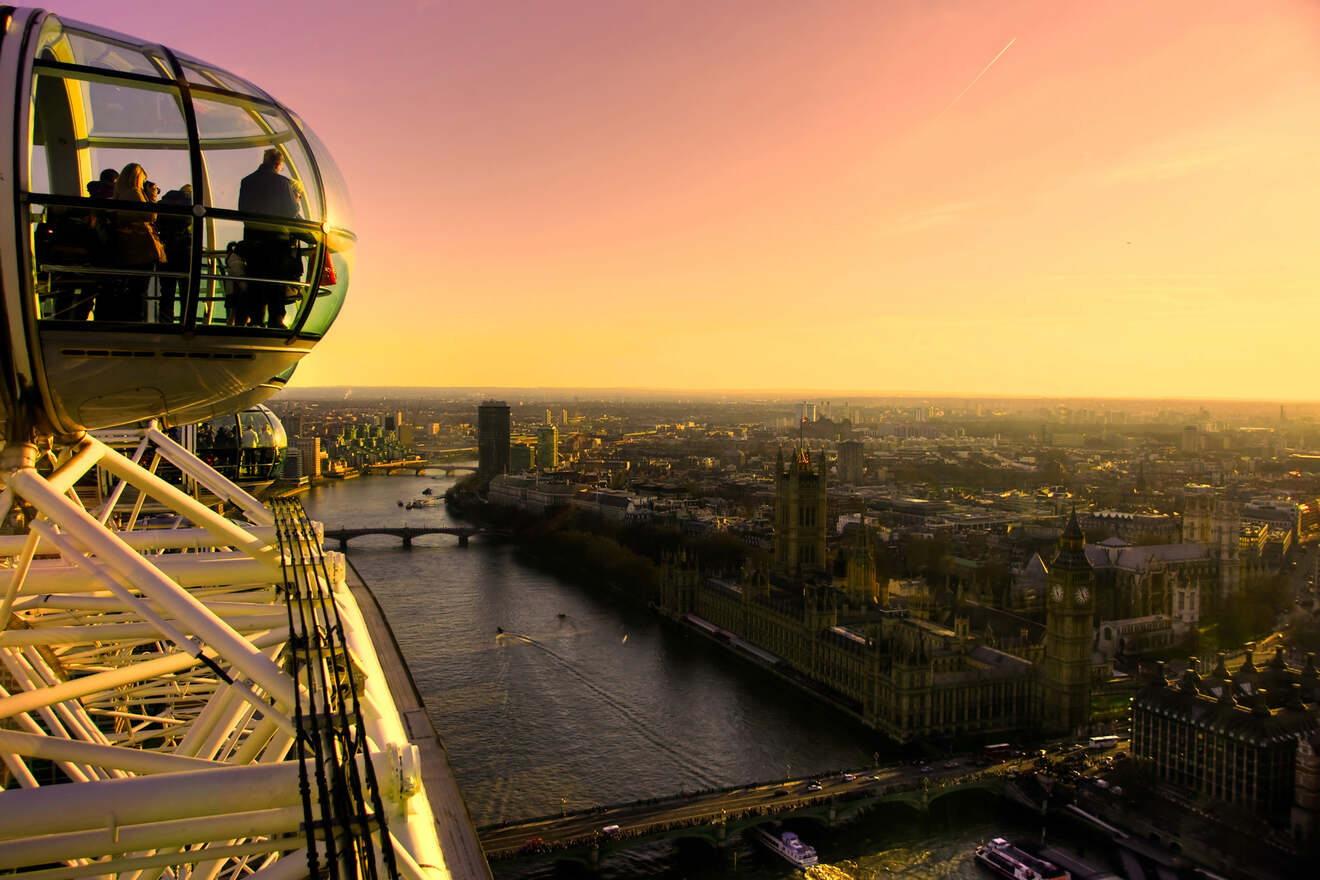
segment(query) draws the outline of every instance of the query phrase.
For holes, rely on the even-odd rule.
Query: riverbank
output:
[[[382,671],[404,724],[409,743],[417,749],[421,778],[433,816],[449,875],[470,880],[490,880],[491,872],[447,752],[427,713],[424,701],[404,658],[402,650],[375,595],[349,560],[346,575],[347,585],[370,634]]]

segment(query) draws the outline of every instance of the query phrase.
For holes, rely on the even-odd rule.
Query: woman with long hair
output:
[[[152,213],[118,210],[116,214],[114,229],[114,250],[118,267],[136,272],[149,272],[165,260],[165,252],[155,227],[156,214]],[[152,279],[150,274],[133,274],[122,277],[116,295],[97,302],[97,319],[140,323],[146,320],[147,292]],[[149,202],[143,187],[147,180],[147,174],[140,164],[133,162],[123,168],[115,185],[114,198],[119,201]]]

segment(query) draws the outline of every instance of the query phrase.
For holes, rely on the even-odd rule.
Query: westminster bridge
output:
[[[411,548],[414,539],[425,535],[444,534],[458,536],[459,546],[467,546],[471,537],[485,535],[507,535],[507,532],[476,527],[458,526],[419,527],[401,526],[395,527],[381,526],[372,527],[325,529],[323,539],[338,541],[340,551],[348,549],[348,542],[354,538],[370,535],[384,535],[397,537],[401,540],[403,548]]]
[[[923,811],[941,797],[976,790],[1020,798],[1007,778],[1028,766],[1015,761],[988,766],[960,766],[972,760],[967,757],[955,765],[897,766],[871,771],[754,784],[603,807],[481,828],[478,835],[489,860],[540,859],[583,861],[594,866],[603,854],[666,838],[692,838],[705,840],[714,847],[723,847],[730,835],[774,819],[809,818],[829,826],[848,821],[882,803],[900,803]]]

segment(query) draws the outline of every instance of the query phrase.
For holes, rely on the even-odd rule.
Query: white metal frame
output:
[[[112,875],[140,879],[289,880],[309,874],[299,763],[294,756],[294,698],[306,706],[314,677],[288,675],[289,610],[278,587],[297,560],[282,557],[272,512],[152,425],[144,429],[131,459],[88,434],[63,447],[8,446],[0,456],[0,516],[31,517],[25,534],[0,536],[0,872],[45,880]],[[361,693],[362,722],[400,874],[413,880],[448,878],[417,763],[360,614],[344,582],[342,557],[326,552],[326,566],[299,573],[300,581],[324,592],[337,608]],[[243,517],[230,520],[154,474],[164,460]],[[90,511],[74,487],[98,467],[117,481],[113,491]],[[138,517],[148,501],[176,514],[174,529],[142,529]],[[325,605],[303,599],[308,614],[322,627]]]

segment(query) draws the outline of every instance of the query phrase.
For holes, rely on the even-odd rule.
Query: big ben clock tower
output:
[[[1042,678],[1042,727],[1052,731],[1072,732],[1085,726],[1089,720],[1090,698],[1090,665],[1094,608],[1094,572],[1085,552],[1085,540],[1074,510],[1061,537],[1058,553],[1049,567],[1045,645]]]

